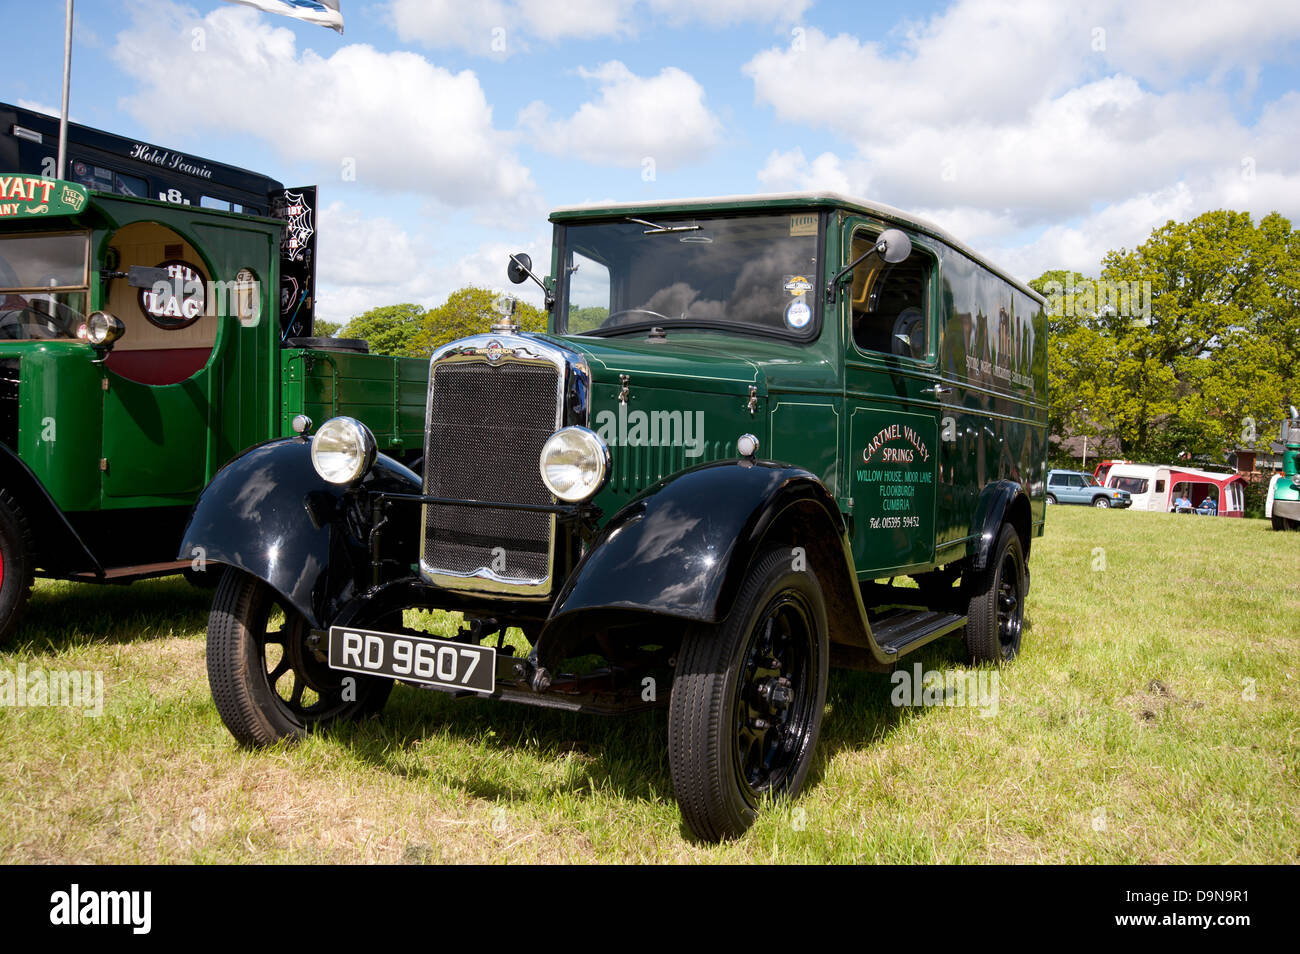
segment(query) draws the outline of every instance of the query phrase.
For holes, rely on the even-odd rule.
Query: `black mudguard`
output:
[[[971,527],[971,532],[975,539],[975,544],[971,559],[972,569],[981,570],[986,568],[992,549],[995,545],[1004,522],[1010,521],[1021,537],[1025,559],[1028,560],[1032,535],[1029,497],[1024,487],[1013,481],[1004,479],[986,485],[981,493]]]
[[[751,564],[776,525],[782,522],[781,542],[805,542],[809,562],[818,566],[829,608],[839,624],[838,641],[864,646],[870,643],[847,535],[835,499],[812,473],[800,468],[768,462],[720,461],[692,468],[652,486],[614,515],[563,585],[537,645],[542,663],[559,658],[581,636],[585,620],[622,613],[652,614],[684,621],[717,623],[727,616]],[[793,538],[783,529],[798,524]]]
[[[26,463],[6,446],[0,443],[0,484],[18,503],[31,528],[36,550],[36,565],[52,573],[93,571],[102,577],[103,567],[67,519],[44,485]]]
[[[254,446],[226,465],[200,495],[185,531],[178,558],[233,566],[268,583],[317,628],[337,614],[338,608],[370,585],[373,576],[369,547],[370,514],[367,490],[420,494],[421,482],[412,471],[382,454],[356,489],[347,490],[322,479],[310,461],[310,441],[305,438],[288,438]],[[386,549],[396,548],[395,561],[408,564],[415,560],[416,544],[398,532],[406,514],[397,506],[384,535]]]

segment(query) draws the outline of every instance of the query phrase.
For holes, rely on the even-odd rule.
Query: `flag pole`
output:
[[[73,27],[73,12],[74,0],[66,0],[65,47],[62,95],[62,103],[59,133],[57,163],[57,178],[64,179],[66,170],[67,131],[69,119],[70,79]]]

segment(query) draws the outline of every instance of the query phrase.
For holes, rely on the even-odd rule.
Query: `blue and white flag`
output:
[[[228,2],[240,3],[266,12],[288,16],[333,29],[343,34],[343,20],[340,8],[340,0],[228,0]]]

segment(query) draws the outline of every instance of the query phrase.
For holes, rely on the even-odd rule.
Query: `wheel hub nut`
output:
[[[759,694],[770,710],[780,710],[786,708],[793,700],[793,692],[792,685],[789,679],[784,677],[764,680],[759,687]]]

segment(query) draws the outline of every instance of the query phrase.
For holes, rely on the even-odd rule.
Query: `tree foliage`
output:
[[[499,294],[489,289],[475,286],[467,286],[452,293],[442,305],[426,313],[420,332],[413,339],[414,354],[428,355],[438,346],[462,337],[487,332],[492,324],[500,319],[494,306]],[[545,312],[522,301],[518,301],[514,315],[521,331],[545,332],[547,323]]]
[[[359,338],[368,341],[371,353],[395,355],[410,355],[415,353],[410,348],[413,339],[421,329],[427,311],[421,306],[411,302],[377,307],[351,319],[338,335],[344,338]]]
[[[1030,284],[1049,297],[1049,414],[1053,433],[1117,438],[1125,458],[1172,461],[1181,455],[1221,464],[1224,450],[1266,441],[1282,415],[1284,405],[1300,400],[1295,382],[1300,356],[1300,237],[1288,220],[1274,212],[1255,225],[1247,213],[1217,210],[1183,223],[1168,221],[1137,248],[1111,251],[1103,258],[1100,280],[1094,283],[1075,273],[1048,272]]]
[[[425,357],[442,344],[474,334],[485,333],[499,317],[495,307],[498,293],[486,288],[467,286],[452,293],[442,305],[428,310],[419,304],[407,303],[377,307],[351,319],[340,332],[340,336],[367,339],[372,353]],[[546,312],[521,301],[516,304],[515,317],[522,331],[546,331]]]

